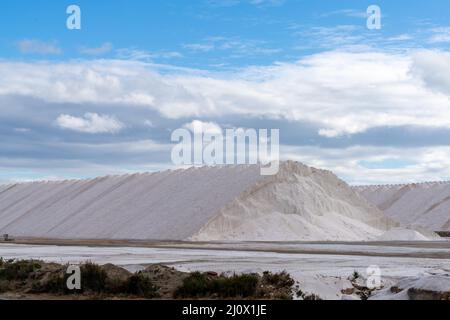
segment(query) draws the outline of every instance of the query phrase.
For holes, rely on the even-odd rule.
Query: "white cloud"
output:
[[[110,43],[103,43],[101,46],[93,48],[84,47],[80,49],[80,53],[90,55],[102,55],[108,53],[113,49],[113,45]]]
[[[389,39],[386,40],[391,41],[406,41],[411,40],[414,38],[411,35],[407,34],[400,34],[398,35],[387,38]]]
[[[256,6],[279,6],[283,4],[284,4],[285,0],[249,0],[249,3]]]
[[[159,51],[161,52],[157,52],[152,55],[154,59],[155,58],[169,59],[178,58],[182,58],[183,56],[184,55],[179,52],[173,51]]]
[[[342,10],[337,10],[325,13],[320,16],[324,17],[328,17],[338,15],[343,15],[348,17],[359,18],[367,18],[368,15],[367,14],[366,10],[345,9],[340,9]]]
[[[450,42],[450,27],[440,27],[438,28],[434,28],[431,30],[433,34],[429,41],[432,43],[446,43]]]
[[[117,54],[118,58],[127,60],[144,61],[151,61],[154,59],[169,59],[180,58],[184,56],[180,53],[175,51],[167,51],[151,52],[143,50],[137,49],[122,48],[117,50]]]
[[[377,37],[368,38],[364,33],[364,29],[359,25],[338,25],[330,27],[319,26],[313,27],[307,27],[303,25],[299,25],[293,24],[290,28],[295,36],[299,37],[300,45],[296,46],[296,49],[301,50],[310,49],[308,50],[320,48],[324,49],[343,48],[347,47],[351,48],[359,46],[366,46],[367,51],[367,45],[373,42]]]
[[[354,146],[346,148],[322,148],[311,146],[281,146],[282,159],[296,160],[318,168],[331,170],[341,178],[354,185],[378,184],[387,184],[408,183],[430,181],[439,181],[450,179],[450,146],[441,146],[410,148],[379,147],[369,146]],[[361,162],[381,162],[388,159],[405,160],[410,163],[403,166],[393,167],[367,168]]]
[[[248,3],[248,4],[256,6],[256,7],[277,6],[284,4],[285,0],[207,0],[207,4],[214,7],[229,7],[238,5],[244,3]]]
[[[195,120],[191,122],[184,125],[183,127],[192,131],[193,132],[201,132],[211,134],[218,134],[222,133],[222,129],[217,123],[213,122],[203,122],[199,120]]]
[[[95,113],[86,113],[83,118],[79,117],[75,117],[70,115],[63,114],[58,117],[56,121],[57,125],[61,128],[86,133],[114,133],[118,132],[124,128],[124,125],[118,120],[113,117],[105,115],[99,115]]]
[[[145,125],[150,128],[155,128],[155,125],[153,121],[146,119],[144,122]]]
[[[242,39],[238,37],[226,37],[219,36],[215,37],[209,37],[204,39],[202,43],[185,44],[183,47],[192,51],[208,52],[213,50],[218,51],[230,51],[229,57],[236,58],[247,56],[264,55],[270,55],[278,53],[282,51],[281,49],[268,47],[266,42],[264,41],[248,39]]]
[[[194,51],[208,52],[213,50],[215,48],[214,44],[208,43],[203,44],[201,43],[196,43],[192,44],[186,44],[182,46],[185,48]]]
[[[29,133],[31,130],[32,129],[26,128],[14,128],[14,131],[20,133]]]
[[[308,56],[295,63],[281,63],[270,66],[248,68],[228,73],[187,74],[176,70],[160,73],[153,64],[134,61],[100,60],[59,63],[27,63],[0,61],[0,95],[19,95],[35,97],[48,102],[86,104],[107,104],[126,108],[139,107],[158,111],[163,116],[171,119],[230,116],[248,116],[308,122],[318,125],[322,135],[330,137],[360,133],[375,127],[418,126],[450,129],[450,54],[446,52],[424,50],[399,54],[383,52],[364,51],[356,52],[332,51]]]
[[[450,53],[447,52],[423,50],[424,51],[418,51],[413,54],[414,63],[411,71],[423,81],[426,86],[432,90],[439,91],[450,96]]]
[[[18,47],[21,52],[27,54],[44,54],[42,55],[51,54],[60,54],[62,51],[56,44],[55,42],[45,42],[37,40],[27,39],[23,39],[25,40],[18,41],[17,44]]]

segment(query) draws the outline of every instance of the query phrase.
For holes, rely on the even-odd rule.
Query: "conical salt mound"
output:
[[[221,209],[218,214],[190,239],[203,241],[220,240],[241,240],[256,241],[260,240],[273,241],[358,241],[375,239],[397,224],[383,215],[378,209],[359,196],[344,182],[340,180],[331,172],[312,168],[298,163],[289,161],[281,164],[279,173],[259,181]]]
[[[374,239],[397,224],[384,216],[376,207],[371,205],[330,172],[311,168],[295,162],[282,162],[277,176],[261,176],[259,165],[209,167],[195,168],[157,173],[107,177],[90,180],[26,183],[0,186],[0,234],[10,234],[15,237],[27,237],[65,239],[182,240],[248,240],[261,241],[316,240],[352,241]]]

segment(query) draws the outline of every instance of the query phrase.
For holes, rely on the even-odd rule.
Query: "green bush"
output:
[[[207,274],[198,272],[194,272],[183,280],[183,284],[174,293],[175,297],[180,297],[184,298],[193,297],[199,297],[204,296],[208,293],[210,286],[210,280]]]
[[[267,271],[263,273],[263,282],[270,285],[274,286],[278,288],[288,288],[292,287],[295,283],[294,279],[292,279],[290,275],[285,271],[278,273],[273,274],[273,273]]]
[[[65,272],[68,266],[62,267],[60,271],[56,272],[48,273],[45,276],[35,280],[32,284],[32,293],[39,293],[62,294],[92,294],[101,296],[118,294],[119,295],[130,295],[148,298],[154,298],[158,296],[157,289],[153,284],[150,279],[142,274],[138,273],[131,276],[125,280],[121,280],[114,278],[110,278],[107,273],[102,267],[90,262],[88,262],[80,266],[81,276],[81,290],[69,290],[67,287],[67,280],[70,275]]]
[[[219,297],[225,298],[240,297],[244,298],[251,297],[256,295],[257,286],[259,281],[259,276],[252,274],[244,274],[242,275],[234,275],[228,278],[226,277],[221,277],[212,281],[212,287],[213,293],[219,294]]]
[[[68,290],[66,282],[67,282],[68,275],[61,273],[56,273],[46,277],[45,281],[35,280],[32,284],[31,292],[36,293],[64,294],[74,293],[74,291]]]
[[[186,298],[197,298],[213,296],[215,295],[221,298],[244,298],[251,297],[256,295],[257,288],[259,281],[259,277],[254,274],[235,275],[228,277],[222,275],[218,277],[211,277],[204,273],[194,272],[184,280],[182,285],[175,292],[175,297]]]
[[[45,278],[36,280],[32,286],[32,291],[38,293],[68,294],[88,292],[93,293],[102,293],[106,291],[107,273],[99,266],[90,262],[88,262],[80,266],[81,278],[81,290],[69,290],[67,287],[67,280],[70,275],[65,272],[68,266],[62,268],[60,272],[48,273]]]
[[[157,288],[158,287],[154,286],[150,279],[144,275],[140,273],[136,273],[127,279],[121,287],[120,293],[144,297],[149,299],[158,297]]]
[[[87,262],[80,267],[81,273],[81,277],[82,291],[89,291],[97,293],[106,292],[106,284],[108,276],[105,270],[104,270],[99,266],[91,262]]]
[[[2,258],[1,260],[0,267],[0,280],[15,281],[22,281],[27,280],[30,274],[41,268],[41,265],[37,262],[30,260],[31,261],[21,260],[13,261],[15,260],[4,261]]]

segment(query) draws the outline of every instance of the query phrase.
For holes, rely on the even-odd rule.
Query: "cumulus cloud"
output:
[[[425,51],[418,51],[413,54],[413,58],[414,62],[411,71],[421,79],[423,80],[425,85],[432,90],[437,90],[445,94],[450,95],[450,53],[447,52],[423,50]]]
[[[57,125],[61,128],[85,133],[89,133],[93,134],[98,133],[114,133],[118,132],[124,128],[124,124],[119,121],[113,117],[105,115],[99,115],[95,113],[87,113],[82,117],[77,117],[65,114],[59,116],[56,121]]]
[[[280,128],[282,158],[298,160],[317,167],[328,168],[352,183],[360,184],[450,179],[450,139],[445,139],[450,129],[450,54],[445,51],[422,50],[399,53],[363,51],[330,51],[307,56],[296,62],[249,68],[226,72],[202,72],[177,68],[160,69],[160,65],[136,61],[104,60],[30,63],[4,60],[0,61],[0,116],[0,132],[5,138],[0,143],[3,154],[0,158],[0,168],[5,168],[4,172],[19,172],[26,177],[31,167],[42,176],[48,176],[56,170],[52,166],[59,165],[57,175],[99,175],[107,172],[144,171],[148,168],[159,169],[170,164],[170,132],[178,127],[194,128],[200,126],[212,132],[220,130],[219,122],[233,127]],[[386,164],[392,162],[403,164],[396,168],[390,168]],[[89,133],[74,135],[70,131]],[[48,119],[57,119],[54,126]],[[123,130],[126,123],[130,130]],[[93,133],[116,133],[99,135]]]
[[[308,122],[318,125],[321,136],[332,137],[360,133],[372,128],[382,127],[419,126],[438,128],[450,128],[449,73],[441,72],[450,66],[450,55],[444,52],[424,50],[413,54],[394,54],[379,52],[349,52],[333,51],[308,56],[295,63],[286,63],[263,67],[247,68],[235,73],[219,74],[187,74],[174,72],[160,73],[149,63],[109,60],[82,62],[33,64],[0,61],[0,95],[25,95],[51,102],[64,103],[105,103],[126,107],[142,107],[156,111],[164,117],[172,119],[202,117],[214,117],[235,115]]]
[[[18,47],[21,52],[27,54],[40,54],[44,55],[49,54],[60,54],[62,51],[56,44],[55,42],[44,42],[39,40],[27,39],[23,39],[25,40],[18,41],[17,44]]]

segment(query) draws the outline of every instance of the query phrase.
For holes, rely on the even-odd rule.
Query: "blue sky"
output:
[[[368,6],[375,2],[358,0],[348,1],[268,0],[262,1],[238,0],[170,1],[121,0],[71,1],[60,1],[42,0],[38,1],[7,0],[2,1],[0,26],[2,31],[1,51],[3,58],[24,59],[41,59],[43,54],[17,53],[17,42],[21,39],[35,39],[52,44],[61,50],[60,54],[49,55],[46,59],[59,60],[88,57],[80,51],[84,48],[101,48],[106,42],[103,58],[126,57],[126,51],[134,50],[148,53],[154,61],[204,69],[266,64],[278,61],[293,61],[302,56],[335,46],[340,43],[326,43],[326,35],[330,36],[331,30],[339,26],[353,27],[342,32],[355,37],[353,44],[396,47],[400,44],[386,39],[409,35],[415,39],[402,40],[401,46],[427,47],[432,27],[447,26],[450,4],[444,0],[434,0],[430,3],[421,1],[377,1],[383,12],[383,29],[374,32],[365,28],[365,13]],[[82,30],[74,31],[65,28],[66,17],[65,10],[69,4],[78,4],[82,10]],[[448,43],[440,43],[437,47],[448,48]],[[344,38],[340,44],[348,44]]]
[[[158,170],[170,167],[170,131],[197,121],[223,127],[280,128],[282,158],[298,160],[314,166],[330,169],[352,184],[386,183],[450,179],[450,18],[450,3],[444,0],[406,1],[209,0],[189,1],[50,1],[3,0],[0,5],[0,137],[0,182],[23,180],[91,177],[106,174]],[[366,26],[366,8],[374,3],[382,9],[382,30],[369,30]],[[66,29],[66,7],[72,4],[79,5],[82,15],[82,30]]]

